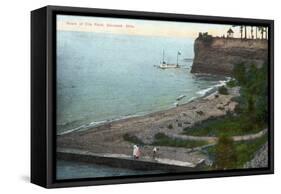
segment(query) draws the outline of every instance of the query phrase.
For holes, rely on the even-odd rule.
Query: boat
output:
[[[159,65],[159,68],[163,69],[174,68],[178,68],[180,67],[176,64],[169,64],[163,63]]]
[[[185,95],[181,95],[175,100],[179,101],[185,97],[187,96]]]
[[[183,61],[190,62],[191,62],[195,59],[191,58],[184,58]]]
[[[168,64],[165,60],[165,53],[163,49],[162,63],[161,61],[160,64],[158,67],[162,69],[175,68],[179,68],[180,67],[178,63],[178,56],[181,54],[178,50],[177,57],[177,63],[175,64]]]

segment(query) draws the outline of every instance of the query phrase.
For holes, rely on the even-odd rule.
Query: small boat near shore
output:
[[[180,96],[176,98],[176,102],[174,104],[175,107],[178,107],[179,105],[179,101],[186,97],[186,95],[180,95]]]
[[[191,62],[195,59],[191,58],[184,58],[183,61],[187,62]]]
[[[187,96],[185,95],[181,95],[175,100],[179,101]]]
[[[179,68],[179,65],[177,64],[169,64],[163,63],[159,65],[159,68],[163,69],[174,68]]]
[[[175,64],[170,64],[165,61],[165,51],[163,50],[162,62],[160,62],[159,66],[156,67],[159,67],[161,69],[178,68],[180,67],[180,66],[178,62],[178,56],[182,54],[178,51],[177,54],[177,63]]]

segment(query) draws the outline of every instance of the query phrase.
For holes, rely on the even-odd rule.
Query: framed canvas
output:
[[[31,12],[31,182],[48,188],[108,184],[218,177],[265,174],[273,174],[273,90],[274,22],[269,20],[159,13],[67,7],[47,6]]]

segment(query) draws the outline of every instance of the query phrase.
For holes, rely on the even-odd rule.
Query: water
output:
[[[119,168],[115,168],[102,165],[92,164],[93,163],[75,162],[62,160],[58,160],[57,163],[57,178],[58,180],[65,179],[69,179],[88,178],[107,177],[135,175],[155,174],[164,173],[164,172],[159,170],[149,171],[142,171],[127,169]]]
[[[181,100],[181,104],[187,102],[191,99],[201,96],[211,88],[226,78],[207,75],[203,76],[197,76],[190,73],[192,61],[182,60],[186,58],[193,58],[193,39],[181,38],[124,35],[95,33],[91,32],[74,32],[58,31],[57,36],[57,133],[61,133],[77,129],[86,128],[105,121],[138,115],[140,115],[173,107],[177,97],[181,95],[187,95]],[[163,70],[156,67],[161,62],[163,48],[165,50],[166,61],[170,63],[176,63],[176,56],[178,51],[180,51],[179,62],[182,68],[176,69],[169,69]]]

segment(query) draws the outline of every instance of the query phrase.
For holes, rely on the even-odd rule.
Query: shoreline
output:
[[[84,131],[97,127],[110,123],[127,119],[145,116],[148,115],[164,111],[168,111],[173,108],[176,108],[176,106],[172,104],[161,110],[154,111],[140,112],[122,116],[117,117],[112,119],[108,119],[99,121],[94,121],[87,124],[84,124],[80,126],[57,133],[57,136],[64,135],[68,134],[73,132]],[[229,77],[225,77],[228,79],[219,81],[220,83],[208,88],[199,91],[195,93],[200,94],[200,96],[194,97],[196,96],[191,97],[185,102],[177,106],[181,106],[197,100],[199,100],[217,92],[218,88],[221,86],[226,85],[226,82],[229,81]],[[181,100],[179,100],[175,99],[175,102],[179,102],[179,104]]]
[[[119,154],[132,155],[132,143],[125,141],[123,137],[126,134],[131,134],[137,137],[147,144],[150,144],[154,139],[155,134],[168,132],[176,134],[180,134],[183,130],[185,128],[210,117],[217,117],[225,115],[229,111],[233,111],[237,103],[231,99],[239,94],[239,88],[231,88],[229,95],[222,95],[215,91],[175,107],[169,109],[151,113],[141,116],[128,118],[105,123],[105,124],[91,128],[87,130],[76,131],[61,135],[57,135],[57,145],[58,149],[76,149],[98,154]],[[159,153],[159,158],[166,158],[184,162],[188,162],[195,165],[195,166],[207,158],[207,156],[196,150],[190,150],[180,147],[174,147],[160,146]],[[149,145],[142,146],[142,157],[151,157],[153,146]],[[174,125],[173,129],[169,129],[167,125]],[[181,127],[179,127],[179,123],[181,123]]]
[[[150,111],[144,112],[140,112],[135,114],[131,114],[118,117],[111,119],[104,120],[98,121],[94,121],[90,123],[79,126],[75,128],[64,131],[61,132],[57,134],[59,136],[68,134],[73,132],[86,131],[90,129],[111,123],[129,119],[134,118],[140,117],[147,116],[151,114],[156,114],[160,112],[167,111],[168,111],[173,108],[176,108],[175,105],[171,105],[168,107],[162,109],[164,110]],[[187,104],[191,102],[205,97],[210,94],[212,90],[214,90],[214,88],[211,88],[210,91],[208,91],[202,96],[195,97],[191,97],[187,102],[177,105],[180,106]],[[213,91],[214,94],[215,91]],[[175,101],[177,101],[176,99]]]

